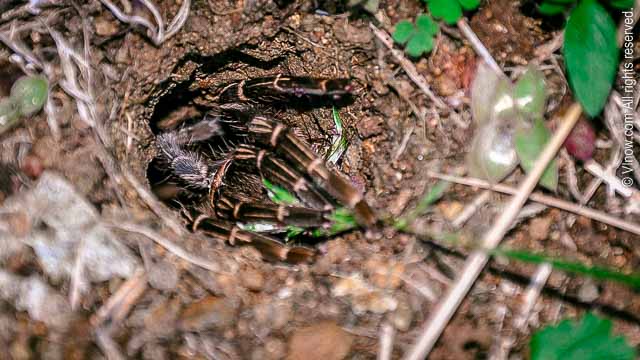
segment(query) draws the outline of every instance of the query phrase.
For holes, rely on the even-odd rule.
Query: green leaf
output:
[[[557,15],[563,13],[567,8],[567,6],[560,4],[545,2],[541,4],[540,4],[538,8],[538,10],[541,14],[550,16],[555,15]]]
[[[514,170],[518,163],[518,158],[513,141],[513,134],[514,120],[509,116],[501,116],[494,118],[490,121],[478,127],[474,136],[471,147],[466,160],[470,175],[484,179],[494,184],[499,182]]]
[[[458,0],[460,4],[465,11],[475,10],[480,4],[481,0]]]
[[[591,313],[587,313],[577,322],[566,319],[562,321],[555,327],[548,326],[536,332],[530,342],[531,360],[596,360],[600,359],[631,360],[635,358],[636,354],[635,350],[628,345],[624,337],[611,334],[612,324],[610,320],[597,317]]]
[[[583,0],[572,12],[566,25],[564,40],[564,55],[570,83],[577,98],[587,114],[593,117],[600,113],[606,102],[616,74],[619,58],[616,42],[616,25],[603,6],[595,0]]]
[[[533,128],[519,128],[516,132],[514,140],[516,152],[523,168],[528,173],[533,167],[536,160],[551,137],[551,132],[546,128],[542,119],[538,118],[533,124]],[[546,168],[540,180],[540,185],[552,191],[556,191],[558,182],[558,171],[555,159]]]
[[[20,109],[20,114],[27,116],[31,115],[39,111],[44,105],[46,101],[48,93],[48,83],[47,79],[41,76],[23,76],[14,83],[11,89],[11,96],[18,105]]]
[[[404,230],[420,216],[426,214],[428,210],[430,210],[431,206],[443,197],[446,191],[450,187],[450,183],[446,181],[440,180],[424,195],[415,208],[405,216],[397,220],[393,225],[399,230]]]
[[[620,9],[629,9],[633,7],[634,5],[634,0],[612,0],[608,2],[611,6]]]
[[[447,24],[452,25],[456,23],[460,19],[462,15],[462,9],[458,1],[452,0],[429,0],[428,5],[431,15],[435,18],[444,20]]]
[[[545,112],[546,92],[544,77],[544,74],[538,70],[530,66],[523,75],[518,80],[515,85],[513,90],[514,100],[519,109],[528,117],[531,119],[542,118]]]
[[[331,146],[328,154],[327,162],[332,164],[336,164],[342,156],[346,150],[348,145],[346,138],[343,133],[343,128],[342,121],[337,110],[334,105],[332,112],[336,131],[336,135],[333,137]]]
[[[263,178],[263,184],[268,191],[268,196],[274,203],[288,205],[295,205],[299,203],[298,199],[292,194],[285,189],[279,186],[273,184],[267,180]]]
[[[392,36],[395,42],[399,43],[399,44],[403,45],[412,37],[415,32],[415,27],[409,20],[403,20],[396,24],[394,32]]]
[[[519,261],[536,264],[548,263],[556,270],[560,270],[569,273],[586,276],[590,277],[597,280],[604,280],[615,281],[633,288],[640,291],[640,273],[632,273],[626,274],[616,269],[597,266],[590,266],[580,262],[572,261],[556,258],[542,254],[519,250],[513,250],[502,248],[498,248],[490,252],[492,255],[501,256]]]
[[[410,39],[405,49],[407,54],[413,57],[419,57],[424,53],[432,50],[434,45],[433,37],[427,33],[419,32]]]
[[[422,14],[417,17],[416,21],[416,25],[419,32],[427,34],[433,36],[437,34],[439,30],[439,26],[430,16],[425,14]]]

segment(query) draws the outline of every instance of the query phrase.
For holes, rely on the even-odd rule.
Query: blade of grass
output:
[[[429,209],[431,205],[440,199],[448,188],[450,184],[449,182],[440,180],[431,189],[420,201],[414,209],[405,216],[399,219],[394,223],[394,227],[399,230],[406,230],[410,224],[414,222],[418,217],[426,213]]]
[[[346,138],[343,133],[343,126],[342,121],[336,108],[333,106],[332,111],[336,132],[337,133],[333,138],[327,162],[335,165],[340,159],[346,150],[348,144]]]
[[[627,274],[608,268],[599,266],[589,266],[583,263],[565,260],[552,257],[542,254],[519,250],[513,250],[501,248],[489,251],[490,254],[504,257],[524,262],[536,264],[548,263],[552,265],[554,269],[561,270],[570,273],[582,275],[601,280],[610,280],[625,284],[635,289],[640,289],[640,274],[637,273]]]

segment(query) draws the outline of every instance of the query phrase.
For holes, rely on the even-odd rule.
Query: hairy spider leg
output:
[[[201,215],[193,221],[192,230],[200,232],[213,238],[228,242],[229,244],[234,245],[239,242],[252,245],[268,258],[293,263],[298,263],[310,260],[314,257],[315,253],[314,249],[302,246],[288,246],[274,238],[261,234],[243,230],[234,224],[227,221],[214,219],[205,215]]]
[[[243,102],[271,102],[294,98],[326,98],[334,100],[340,100],[349,95],[353,88],[349,79],[325,79],[306,77],[290,76],[280,75],[251,79],[230,84],[223,88],[218,96],[218,100],[222,103]]]
[[[307,145],[300,139],[284,124],[256,115],[247,125],[248,132],[254,137],[256,143],[274,152],[287,161],[291,166],[307,176],[341,203],[353,209],[358,223],[365,226],[374,226],[377,220],[372,210],[364,199],[362,193],[337,173],[331,171],[325,166],[324,161]]]

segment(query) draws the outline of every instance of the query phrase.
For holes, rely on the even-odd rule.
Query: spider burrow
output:
[[[287,246],[276,238],[240,228],[235,222],[261,222],[304,227],[326,227],[336,202],[351,209],[359,225],[367,227],[375,226],[377,219],[361,193],[345,178],[326,167],[324,161],[285,124],[258,113],[257,104],[300,99],[338,101],[350,96],[351,86],[348,79],[322,79],[278,75],[276,76],[245,80],[225,86],[215,97],[219,106],[195,124],[160,134],[157,139],[158,158],[167,171],[169,179],[188,192],[205,200],[193,208],[188,217],[193,231],[200,231],[210,236],[231,243],[249,243],[269,257],[294,262],[307,260],[313,256],[314,249],[303,246]],[[283,188],[295,195],[300,202],[295,204],[278,204],[266,197],[263,179]]]

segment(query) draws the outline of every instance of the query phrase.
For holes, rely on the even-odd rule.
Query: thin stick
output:
[[[483,249],[474,251],[467,259],[463,270],[457,280],[444,299],[426,322],[421,336],[405,357],[408,360],[422,360],[428,355],[438,338],[488,261],[489,257],[487,251],[497,247],[522,207],[537,184],[548,164],[555,156],[576,123],[581,113],[580,104],[574,103],[565,116],[558,129],[537,159],[533,168],[518,189],[517,193],[513,196],[503,212],[495,222],[493,226],[485,235],[482,242]]]
[[[548,279],[552,271],[552,266],[548,263],[544,263],[539,265],[528,286],[523,297],[524,299],[518,316],[513,320],[514,328],[521,332],[524,331],[525,327],[536,302],[540,295],[542,290]]]
[[[634,234],[640,235],[640,225],[632,222],[626,221],[603,212],[566,201],[539,193],[532,193],[529,197],[530,200],[549,206],[563,210],[592,219]],[[484,180],[472,178],[465,178],[431,172],[427,172],[427,176],[447,181],[464,185],[477,187],[507,194],[516,195],[517,189],[504,185],[498,184],[494,185]]]
[[[412,62],[405,58],[401,51],[394,49],[392,40],[387,32],[370,23],[370,27],[376,37],[389,49],[391,53],[401,66],[412,81],[435,103],[435,105],[441,109],[448,109],[447,105],[432,92],[425,78],[421,75],[420,75]]]
[[[132,223],[113,223],[111,224],[107,224],[108,226],[129,232],[136,233],[145,236],[166,249],[170,252],[182,259],[192,264],[196,265],[213,272],[221,273],[220,266],[217,264],[193,254],[191,254],[178,245],[174,243],[170,240],[162,236],[149,228]]]
[[[126,169],[123,169],[122,172],[124,177],[136,191],[138,195],[156,215],[162,219],[165,225],[169,227],[175,234],[180,235],[185,234],[184,226],[177,221],[173,215],[168,213],[163,207],[159,200],[146,188],[139,182],[135,176]]]
[[[147,278],[144,269],[138,268],[132,276],[125,281],[118,289],[97,311],[92,317],[90,321],[91,325],[95,328],[101,327],[108,319],[110,323],[118,323],[122,321],[133,305],[146,289],[147,285]]]
[[[392,324],[388,321],[384,321],[381,326],[380,331],[380,349],[378,353],[377,360],[390,360],[392,357],[393,346],[395,333],[395,330]]]
[[[457,23],[458,27],[470,43],[475,52],[498,74],[504,75],[500,67],[495,60],[470,27],[463,16]]]

